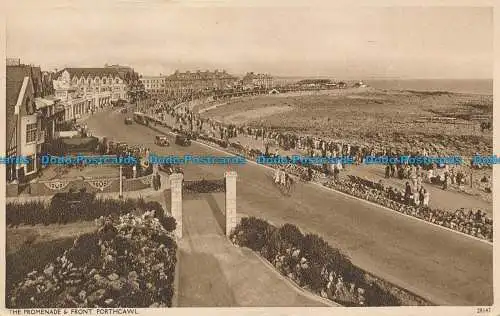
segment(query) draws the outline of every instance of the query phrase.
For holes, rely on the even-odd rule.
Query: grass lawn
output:
[[[47,225],[25,226],[17,228],[8,228],[6,234],[6,289],[10,289],[12,285],[23,279],[25,275],[33,270],[43,269],[45,265],[53,261],[57,256],[61,255],[64,251],[72,246],[74,240],[77,236],[95,231],[97,228],[93,222],[79,222],[62,225],[55,224]]]

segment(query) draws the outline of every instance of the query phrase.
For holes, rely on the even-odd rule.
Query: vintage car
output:
[[[165,164],[160,164],[159,166],[159,170],[165,172],[169,175],[173,174],[174,173],[180,173],[184,174],[184,171],[182,167],[177,165]]]
[[[191,145],[191,141],[188,136],[182,135],[177,135],[175,141],[176,144],[182,146],[189,146]]]
[[[154,143],[159,146],[169,146],[170,144],[167,137],[163,135],[156,135]]]
[[[116,147],[116,151],[118,154],[122,154],[127,152],[129,148],[127,144],[128,143],[122,142],[117,142],[115,143]]]
[[[118,142],[110,141],[108,142],[109,150],[110,154],[121,154],[125,152],[126,152],[128,147],[126,143],[122,142]]]
[[[199,134],[195,132],[191,132],[187,134],[187,137],[192,140],[196,140],[199,136]]]
[[[131,118],[126,118],[125,120],[125,124],[128,125],[133,124],[133,119]]]

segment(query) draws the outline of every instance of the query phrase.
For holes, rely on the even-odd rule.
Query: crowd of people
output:
[[[493,222],[486,212],[479,210],[472,210],[460,209],[453,211],[434,208],[429,207],[429,202],[430,196],[428,191],[424,189],[418,190],[413,189],[410,183],[406,183],[405,191],[355,176],[350,176],[338,181],[330,181],[325,183],[326,186],[345,193],[379,204],[397,211],[415,217],[470,235],[483,239],[493,241]]]
[[[433,209],[429,207],[430,193],[422,184],[441,184],[443,189],[447,189],[449,184],[455,184],[461,186],[467,183],[468,179],[467,172],[462,165],[450,166],[446,164],[438,165],[416,165],[402,164],[386,165],[385,170],[385,178],[396,177],[400,179],[408,179],[404,190],[392,187],[385,187],[379,183],[373,183],[358,177],[339,178],[340,171],[344,167],[341,163],[330,166],[320,166],[316,165],[302,166],[293,164],[281,166],[275,173],[274,182],[286,185],[290,173],[311,180],[319,176],[333,176],[333,181],[329,181],[326,185],[347,193],[385,206],[398,211],[483,239],[492,240],[492,220],[482,210],[466,212],[462,209],[455,211]],[[440,152],[432,147],[411,150],[375,147],[364,144],[353,144],[343,141],[335,141],[312,136],[301,136],[293,133],[264,128],[226,124],[206,118],[202,118],[185,107],[179,107],[174,105],[158,104],[155,109],[156,113],[163,118],[167,115],[174,117],[177,123],[192,131],[228,141],[232,138],[243,135],[257,139],[267,140],[265,152],[230,142],[230,149],[239,154],[252,157],[260,154],[273,155],[269,150],[269,143],[273,142],[284,150],[299,150],[307,152],[311,156],[330,157],[349,156],[354,157],[354,162],[360,164],[367,155],[378,156],[439,156]]]
[[[412,165],[404,164],[402,165],[386,165],[385,170],[385,178],[389,178],[396,177],[400,179],[410,179],[413,185],[421,184],[424,182],[439,185],[441,185],[443,189],[447,189],[450,184],[461,186],[468,184],[468,172],[461,166],[451,166],[446,164],[439,168],[438,166],[428,165]]]
[[[203,118],[198,114],[189,109],[188,106],[178,106],[184,102],[182,98],[175,101],[167,103],[159,103],[154,106],[153,112],[159,118],[163,118],[167,115],[174,117],[176,121],[182,128],[201,133],[209,133],[221,139],[229,139],[242,135],[273,143],[284,150],[297,150],[305,152],[310,156],[352,156],[357,163],[362,163],[364,158],[369,155],[376,156],[445,156],[442,149],[431,144],[417,148],[409,149],[410,146],[395,148],[387,148],[383,146],[370,145],[366,142],[357,142],[342,140],[336,140],[327,138],[308,135],[299,135],[299,134],[274,128],[264,127],[257,127],[246,125],[225,124],[215,120],[207,118]]]

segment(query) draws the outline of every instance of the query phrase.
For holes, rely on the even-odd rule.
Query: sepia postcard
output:
[[[5,1],[1,64],[2,141],[1,167],[1,223],[2,315],[155,315],[176,314],[315,315],[349,314],[354,315],[499,315],[494,253],[498,207],[498,151],[494,85],[495,66],[495,14],[494,2],[436,1],[321,2],[88,0]]]

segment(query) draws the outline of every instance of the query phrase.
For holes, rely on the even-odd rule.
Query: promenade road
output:
[[[492,276],[493,266],[491,245],[451,232],[399,214],[337,193],[324,190],[312,184],[297,183],[293,195],[285,198],[272,182],[272,171],[253,164],[247,164],[243,166],[231,166],[231,170],[238,171],[237,190],[237,212],[266,219],[277,225],[288,222],[296,225],[306,232],[317,233],[333,246],[341,249],[348,254],[356,265],[385,279],[408,289],[440,305],[491,305],[493,300],[493,285]],[[173,144],[169,147],[159,147],[154,144],[155,131],[137,124],[125,125],[123,114],[110,112],[98,114],[89,119],[88,126],[95,134],[130,143],[146,145],[159,155],[180,155],[187,153],[194,155],[224,155],[224,154],[198,144],[193,143],[191,147],[181,147]],[[185,169],[186,180],[205,178],[221,178],[228,167],[223,165],[188,165]]]

